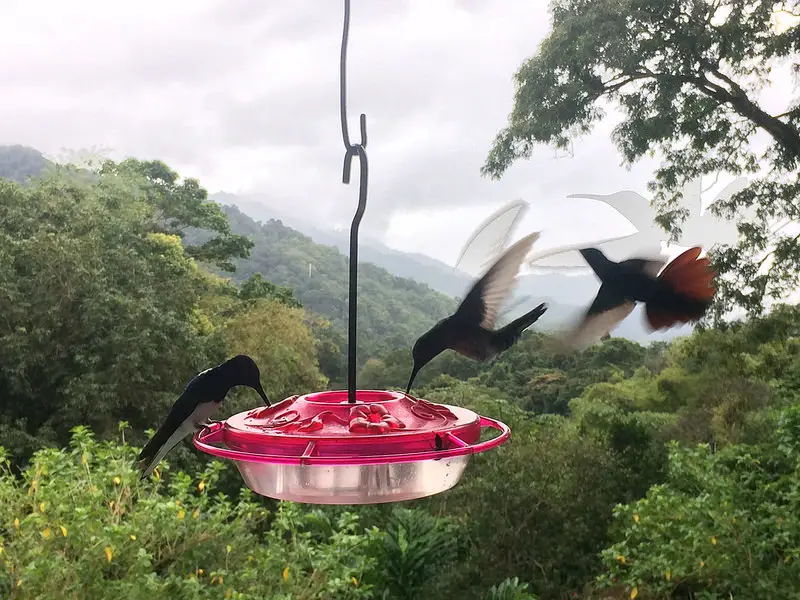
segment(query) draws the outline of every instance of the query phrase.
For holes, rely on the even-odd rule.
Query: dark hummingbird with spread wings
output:
[[[185,437],[210,424],[210,416],[215,413],[230,390],[236,386],[245,386],[254,389],[261,397],[265,404],[269,406],[270,402],[260,383],[260,371],[252,358],[246,355],[238,355],[221,364],[199,373],[188,384],[171,409],[164,423],[141,451],[138,460],[143,471],[142,479],[149,475],[166,454]]]
[[[480,361],[489,360],[513,345],[525,329],[538,320],[547,309],[544,303],[500,329],[493,329],[500,308],[515,287],[519,270],[539,234],[535,232],[521,239],[505,251],[502,255],[474,285],[453,315],[441,320],[417,340],[412,351],[414,366],[405,393],[409,393],[414,380],[421,368],[446,349],[451,349],[464,356]]]
[[[703,316],[712,303],[716,290],[713,284],[715,273],[711,270],[708,258],[699,258],[701,247],[694,247],[685,251],[664,267],[664,261],[639,258],[628,259],[617,263],[608,259],[600,250],[593,248],[579,250],[602,283],[593,302],[579,324],[560,341],[571,349],[581,348],[605,336],[633,311],[637,302],[644,302],[647,323],[652,331],[664,329],[698,320]]]

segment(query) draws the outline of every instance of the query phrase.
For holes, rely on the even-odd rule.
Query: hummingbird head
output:
[[[432,330],[422,335],[415,343],[412,349],[412,356],[414,362],[412,372],[407,387],[406,393],[409,393],[414,380],[420,369],[424,366],[445,349],[438,341],[436,328]]]
[[[613,264],[603,253],[603,252],[596,248],[587,248],[578,250],[598,277],[602,280],[604,275],[608,271],[608,267]]]
[[[237,355],[229,360],[223,365],[233,386],[244,386],[252,388],[259,394],[266,405],[269,406],[270,402],[260,383],[260,371],[254,360],[250,357],[246,355]]]

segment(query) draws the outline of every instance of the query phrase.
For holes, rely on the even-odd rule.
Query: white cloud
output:
[[[341,185],[343,151],[339,125],[338,68],[342,13],[341,2],[258,0],[144,0],[122,3],[93,0],[5,0],[0,28],[0,113],[3,119],[0,143],[23,143],[55,156],[66,148],[107,147],[115,157],[160,158],[184,175],[198,177],[209,190],[256,195],[277,210],[316,220],[318,224],[348,223],[356,205],[357,185]],[[348,61],[350,134],[357,136],[358,113],[366,112],[369,132],[370,196],[363,224],[365,234],[385,232],[388,245],[452,261],[473,227],[502,203],[521,197],[533,205],[518,234],[548,226],[554,244],[602,226],[611,236],[623,224],[594,206],[565,198],[572,193],[609,193],[628,188],[643,192],[653,165],[648,161],[626,171],[608,136],[614,122],[607,122],[574,147],[574,157],[555,159],[552,149],[538,149],[531,160],[515,165],[499,183],[478,174],[495,134],[505,123],[513,101],[513,75],[523,60],[533,54],[550,25],[545,3],[520,0],[353,0]]]

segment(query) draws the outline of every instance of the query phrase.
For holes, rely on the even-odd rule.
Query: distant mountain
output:
[[[19,183],[23,183],[31,177],[36,177],[42,174],[44,170],[53,165],[53,163],[45,158],[38,150],[26,146],[18,145],[10,145],[6,146],[0,146],[0,178],[9,179]]]
[[[536,325],[544,330],[559,327],[571,319],[579,318],[581,313],[591,302],[598,289],[598,281],[593,274],[569,274],[550,271],[525,275],[520,278],[518,286],[508,305],[529,296],[527,300],[506,313],[507,320],[516,317],[540,302],[548,302],[549,310]],[[461,298],[473,281],[471,277],[436,259],[417,253],[406,253],[392,249],[373,239],[359,238],[359,261],[382,267],[394,275],[412,279],[451,297]],[[316,243],[334,247],[346,257],[349,253],[349,231],[326,230],[302,219],[281,214],[261,202],[226,193],[216,193],[210,197],[223,205],[233,205],[252,218],[263,221],[278,219],[286,225],[303,233]],[[641,309],[638,309],[611,334],[645,344],[655,341],[662,341],[691,333],[692,327],[683,327],[659,333],[650,333],[645,326]]]
[[[257,243],[250,260],[240,261],[235,278],[239,281],[258,271],[275,283],[292,287],[300,300],[311,310],[329,318],[343,335],[346,331],[347,315],[347,256],[349,252],[349,231],[326,230],[307,221],[280,214],[259,201],[222,192],[210,196],[224,206],[235,232],[250,236]],[[360,279],[359,310],[359,346],[362,359],[385,348],[408,344],[427,328],[450,312],[472,283],[471,277],[436,259],[417,253],[405,253],[389,248],[377,240],[361,236],[359,245]],[[509,306],[529,295],[527,300],[507,312],[504,319],[511,319],[541,302],[548,302],[549,310],[537,324],[537,328],[552,329],[579,315],[591,301],[599,286],[593,274],[577,275],[549,272],[523,275]],[[39,175],[53,164],[34,148],[18,145],[0,146],[0,177],[22,182]],[[671,338],[689,333],[692,328],[686,327],[663,334],[649,334],[643,324],[639,308],[612,334],[643,343]]]
[[[256,272],[276,284],[293,288],[296,296],[308,310],[329,318],[345,341],[348,321],[348,259],[335,248],[316,243],[309,237],[274,219],[260,224],[234,206],[222,205],[234,233],[245,235],[255,243],[249,259],[235,261],[236,271],[233,276],[234,281],[243,281]],[[359,263],[358,329],[359,363],[396,347],[408,346],[429,327],[455,309],[456,300],[414,280],[393,275],[385,269],[369,263]]]

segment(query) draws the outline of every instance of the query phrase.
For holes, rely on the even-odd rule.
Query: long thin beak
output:
[[[255,388],[258,393],[261,397],[264,402],[266,406],[271,406],[271,404],[266,394],[260,384],[261,383],[258,383],[256,388]]]
[[[412,371],[407,387],[406,394],[409,394],[412,384],[420,368],[419,366],[415,364]]]

